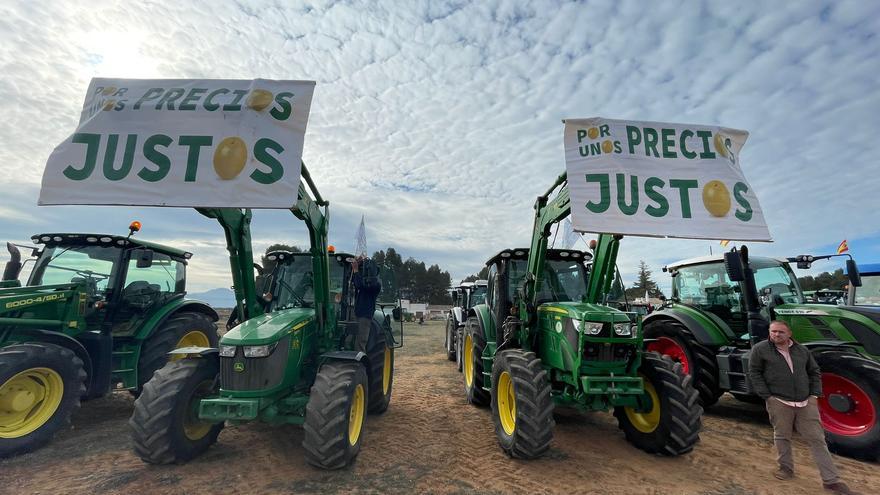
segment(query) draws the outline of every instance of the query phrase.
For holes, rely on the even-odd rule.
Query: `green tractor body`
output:
[[[464,327],[468,312],[472,307],[485,302],[488,281],[484,280],[477,280],[472,282],[463,282],[451,291],[453,306],[447,315],[444,347],[447,353],[447,358],[451,361],[455,361],[460,372],[462,364],[460,341],[463,337]]]
[[[393,379],[394,348],[402,346],[402,322],[398,334],[392,330],[392,317],[385,311],[398,305],[391,271],[354,276],[351,255],[328,252],[328,204],[320,197],[304,165],[302,175],[315,199],[301,182],[297,202],[290,212],[308,226],[311,247],[304,253],[277,251],[266,254],[272,269],[254,265],[250,234],[251,211],[228,208],[198,209],[205,216],[216,219],[225,230],[237,305],[217,348],[193,347],[174,351],[185,358],[160,369],[137,401],[130,423],[135,451],[145,462],[163,464],[187,462],[215,443],[223,425],[257,420],[273,424],[302,424],[306,432],[303,443],[307,461],[320,468],[335,469],[349,465],[359,453],[365,414],[385,412],[390,402]],[[354,337],[358,326],[354,313],[356,282],[378,276],[384,286],[371,319],[366,352],[355,351]]]
[[[690,451],[698,439],[702,411],[689,379],[677,365],[655,353],[643,353],[639,316],[606,305],[616,276],[615,264],[620,237],[602,234],[593,254],[567,249],[547,249],[551,226],[571,213],[565,173],[535,204],[535,224],[530,249],[505,249],[487,262],[489,276],[486,303],[476,305],[469,312],[462,344],[465,388],[469,402],[478,405],[491,405],[499,443],[507,454],[519,458],[534,458],[546,451],[552,437],[554,405],[589,411],[613,410],[628,441],[648,452],[673,456]],[[549,196],[558,187],[557,195],[550,201]]]
[[[683,365],[693,377],[703,405],[710,406],[726,391],[745,401],[755,402],[759,400],[753,393],[747,376],[750,350],[755,342],[766,339],[770,319],[784,320],[791,327],[794,339],[810,349],[823,371],[823,396],[819,400],[819,407],[830,448],[840,453],[861,457],[876,457],[880,450],[880,310],[876,307],[849,305],[806,304],[796,277],[788,264],[803,257],[784,260],[749,256],[744,250],[749,277],[730,277],[724,256],[704,257],[671,264],[664,269],[673,275],[672,298],[661,308],[644,319],[645,331],[649,349],[668,355]],[[855,288],[860,283],[857,275],[852,275],[850,285]]]
[[[8,243],[11,257],[0,285],[0,457],[33,450],[46,442],[65,424],[82,399],[100,397],[114,390],[128,390],[135,394],[169,358],[167,353],[176,347],[217,345],[218,337],[216,327],[217,313],[205,303],[185,299],[186,266],[191,254],[181,250],[124,236],[74,233],[51,233],[32,236],[35,260],[26,286],[17,280],[22,266],[19,249]]]

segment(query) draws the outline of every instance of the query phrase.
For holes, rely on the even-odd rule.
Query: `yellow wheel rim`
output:
[[[464,376],[466,387],[470,388],[473,383],[473,366],[472,359],[473,355],[472,344],[472,340],[470,335],[466,335],[464,342],[464,351],[463,364]]]
[[[182,336],[177,343],[174,348],[177,349],[185,347],[210,347],[210,342],[207,335],[205,335],[201,330],[193,330]],[[169,361],[175,361],[183,358],[185,355],[172,355],[169,359]]]
[[[652,383],[642,374],[644,382],[644,388],[651,401],[651,409],[646,412],[638,412],[635,408],[626,407],[625,410],[626,415],[632,425],[639,431],[643,433],[651,433],[660,425],[661,409],[659,397]]]
[[[348,436],[350,445],[353,446],[357,444],[361,433],[364,417],[364,412],[365,398],[364,389],[362,384],[358,384],[353,395],[349,415],[349,423]]]
[[[47,368],[30,368],[15,375],[0,386],[0,438],[7,439],[18,438],[29,434],[41,427],[54,415],[62,400],[64,392],[64,384],[60,375],[54,370]]]
[[[206,436],[211,431],[212,423],[201,421],[198,415],[199,405],[202,398],[210,394],[213,386],[213,380],[205,380],[198,385],[187,407],[186,417],[184,419],[184,434],[189,440],[196,441]]]
[[[383,379],[382,385],[383,387],[383,395],[388,395],[390,386],[392,373],[392,349],[386,346],[384,354]]]
[[[496,402],[500,422],[504,431],[508,435],[513,435],[516,425],[516,400],[513,382],[509,373],[505,371],[501,373],[497,383]]]

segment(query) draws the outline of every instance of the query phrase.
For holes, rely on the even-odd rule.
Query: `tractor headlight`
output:
[[[603,327],[603,323],[589,322],[584,322],[584,330],[587,334],[592,335],[597,335],[601,333]]]
[[[615,334],[619,336],[632,336],[632,323],[614,323],[614,328]]]
[[[219,345],[219,355],[222,357],[234,357],[236,352],[236,346],[228,345]]]
[[[255,346],[244,346],[244,358],[255,358],[266,357],[270,355],[276,344],[272,344]]]

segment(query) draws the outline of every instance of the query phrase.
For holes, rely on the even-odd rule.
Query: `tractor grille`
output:
[[[251,391],[267,389],[278,385],[283,381],[290,343],[290,337],[288,336],[279,341],[276,347],[269,356],[262,358],[244,358],[242,346],[237,346],[234,358],[221,357],[221,388],[225,390],[238,391]],[[234,371],[237,363],[243,364],[243,371]]]
[[[584,359],[589,360],[612,362],[627,362],[632,358],[635,352],[635,346],[631,344],[613,344],[607,345],[603,343],[587,342],[584,349]]]

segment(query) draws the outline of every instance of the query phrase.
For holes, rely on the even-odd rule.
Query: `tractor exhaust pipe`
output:
[[[17,280],[22,267],[20,251],[14,244],[7,242],[7,249],[10,254],[10,259],[7,263],[3,274],[2,281]]]

